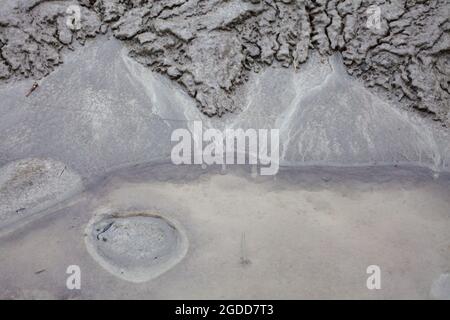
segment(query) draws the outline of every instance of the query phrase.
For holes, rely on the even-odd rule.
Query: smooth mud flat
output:
[[[416,167],[392,167],[322,168],[318,167],[284,168],[274,177],[252,177],[250,167],[204,168],[194,166],[176,167],[170,164],[157,164],[122,169],[90,183],[84,192],[72,200],[70,206],[48,214],[3,236],[0,243],[0,298],[78,299],[83,298],[194,299],[245,299],[356,298],[383,299],[450,298],[449,282],[450,262],[450,175],[445,173],[435,176],[429,170]],[[154,213],[181,226],[189,244],[187,253],[166,272],[148,281],[127,281],[101,265],[86,247],[90,221],[97,219],[99,212],[131,212]],[[79,265],[81,270],[81,290],[70,291],[66,287],[68,265]],[[378,265],[381,270],[381,290],[367,290],[368,265]],[[115,233],[113,225],[103,229],[104,235]],[[138,241],[130,231],[127,244]]]

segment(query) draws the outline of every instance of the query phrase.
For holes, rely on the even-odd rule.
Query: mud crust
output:
[[[366,85],[402,106],[410,108],[447,126],[449,122],[450,90],[450,42],[449,3],[445,0],[343,0],[228,0],[165,0],[161,1],[139,0],[96,0],[60,1],[39,0],[29,1],[16,0],[0,14],[0,82],[31,77],[38,79],[47,75],[63,61],[62,48],[75,48],[75,43],[85,44],[86,39],[111,30],[115,37],[126,42],[132,57],[152,70],[165,75],[180,85],[195,99],[200,110],[209,116],[220,115],[240,109],[235,90],[249,78],[249,74],[270,66],[292,68],[301,72],[301,66],[310,56],[311,51],[317,51],[324,57],[339,51],[349,73],[363,81]],[[66,25],[68,5],[78,4],[81,9],[81,28],[75,32]],[[368,8],[377,5],[381,13],[380,28],[367,28]]]

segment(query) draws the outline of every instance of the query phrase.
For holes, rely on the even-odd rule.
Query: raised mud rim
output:
[[[84,235],[85,244],[88,251],[92,258],[102,267],[114,276],[130,282],[139,283],[146,282],[156,278],[168,271],[174,267],[183,260],[187,253],[189,245],[188,238],[184,229],[178,221],[166,215],[143,210],[135,210],[131,211],[123,210],[114,210],[108,209],[106,212],[104,211],[93,216],[86,227]],[[137,266],[132,269],[126,270],[122,267],[114,263],[114,261],[100,254],[94,241],[95,237],[95,226],[102,221],[109,219],[119,219],[136,218],[134,217],[161,219],[167,226],[175,231],[177,237],[175,247],[172,253],[168,256],[167,260],[157,264],[146,266]]]

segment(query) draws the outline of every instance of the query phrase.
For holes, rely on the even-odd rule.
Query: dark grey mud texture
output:
[[[396,101],[396,105],[415,109],[446,126],[449,122],[450,88],[450,41],[449,2],[445,0],[263,0],[81,0],[75,1],[17,0],[7,2],[0,13],[0,81],[25,78],[42,78],[62,62],[61,50],[66,47],[74,49],[89,38],[111,30],[115,37],[126,42],[130,49],[130,55],[143,64],[177,82],[195,99],[199,108],[208,115],[220,115],[240,108],[237,98],[237,88],[248,79],[249,75],[271,65],[291,68],[300,71],[313,50],[325,56],[340,52],[349,73],[363,80],[366,85]],[[81,20],[79,30],[71,30],[67,24],[68,15],[67,10],[70,5],[80,5]],[[378,26],[374,27],[367,22],[378,9],[380,14]]]

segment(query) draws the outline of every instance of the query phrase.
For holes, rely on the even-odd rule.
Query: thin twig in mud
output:
[[[241,238],[241,254],[240,263],[245,266],[250,264],[251,262],[247,257],[246,251],[245,236],[245,232],[243,232]]]
[[[26,97],[29,97],[34,90],[36,90],[39,85],[36,81],[32,86],[28,93],[27,92]]]
[[[65,166],[59,176],[60,178],[66,169],[66,166]]]

